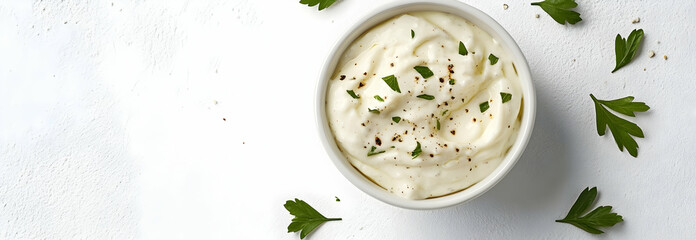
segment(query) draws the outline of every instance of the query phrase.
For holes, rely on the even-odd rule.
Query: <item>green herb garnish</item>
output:
[[[395,116],[396,117],[392,117],[392,119],[395,123],[399,123],[401,121],[401,117]]]
[[[500,92],[501,97],[502,101],[502,103],[505,103],[511,100],[512,96],[512,94],[503,92]]]
[[[378,95],[375,95],[374,98],[379,101],[381,102],[385,102],[383,101],[385,100]]]
[[[428,100],[433,100],[434,98],[434,96],[426,94],[423,94],[419,95],[416,97]]]
[[[600,234],[604,232],[597,228],[599,227],[610,227],[618,223],[623,221],[622,216],[611,212],[612,206],[600,206],[583,216],[581,214],[585,213],[595,201],[597,194],[597,188],[593,187],[592,189],[586,188],[582,191],[578,198],[569,211],[566,217],[555,221],[558,222],[571,224],[587,232],[594,234]]]
[[[460,41],[459,44],[459,54],[464,56],[468,55],[468,52],[464,44]]]
[[[450,85],[454,85],[456,80],[454,79],[450,79],[449,82]]]
[[[422,152],[421,148],[421,144],[418,142],[417,141],[417,145],[416,147],[413,151],[412,154],[412,158],[414,159],[419,156]]]
[[[582,20],[579,13],[569,10],[577,7],[577,3],[573,0],[546,0],[542,2],[531,3],[531,5],[536,5],[542,8],[546,12],[557,22],[563,25],[565,25],[566,20],[569,24],[574,24]]]
[[[375,152],[376,148],[375,146],[372,146],[370,150],[367,154],[367,156],[371,156],[383,153],[386,151],[384,150],[378,152]]]
[[[499,58],[492,54],[489,54],[488,60],[489,59],[491,65],[495,65],[498,62]]]
[[[615,42],[616,66],[612,73],[631,62],[633,57],[634,57],[637,49],[640,44],[643,37],[644,33],[642,29],[633,30],[629,35],[627,39],[622,38],[620,34],[617,34]]]
[[[378,109],[372,109],[368,108],[368,110],[369,112],[379,114],[380,112],[380,110]]]
[[[319,226],[325,222],[343,220],[340,218],[327,218],[322,215],[308,204],[302,200],[295,198],[295,201],[289,200],[283,205],[294,218],[290,221],[292,222],[288,225],[288,232],[300,232],[300,238],[303,239],[310,233]]]
[[[439,117],[436,121],[436,129],[439,130],[440,130],[441,125],[440,124]]]
[[[415,66],[414,69],[425,79],[426,79],[434,75],[432,71],[426,66]]]
[[[489,109],[490,106],[489,105],[488,101],[484,101],[486,102],[482,102],[479,106],[480,108],[480,112],[482,113]]]
[[[315,5],[319,4],[318,10],[320,11],[332,5],[336,0],[300,0],[301,5],[302,4],[305,4],[311,7],[315,6]]]
[[[619,113],[633,117],[635,117],[634,112],[644,112],[650,109],[644,102],[633,102],[634,97],[630,96],[609,101],[596,99],[592,94],[590,94],[595,106],[596,113],[597,129],[598,134],[601,136],[605,135],[607,124],[610,129],[615,141],[622,153],[624,146],[632,157],[637,157],[637,150],[638,146],[636,142],[631,136],[642,138],[644,137],[642,129],[635,124],[619,117],[606,109],[605,106]]]
[[[336,202],[340,202],[341,200],[336,196],[335,195],[335,200]]]
[[[448,111],[449,110],[444,110],[441,115],[444,116]]]
[[[347,92],[351,97],[355,99],[359,99],[361,97],[357,95],[356,95],[353,90],[347,90]]]
[[[412,29],[411,31],[411,35],[412,39],[415,37],[415,33]]]
[[[390,75],[382,78],[389,87],[393,90],[399,93],[401,93],[398,83],[397,79],[394,75]]]

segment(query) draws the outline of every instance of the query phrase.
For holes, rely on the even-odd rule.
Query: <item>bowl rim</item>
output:
[[[446,0],[401,0],[380,6],[356,20],[335,42],[322,68],[319,80],[316,86],[315,111],[315,118],[321,143],[335,166],[343,176],[359,189],[376,199],[394,206],[409,209],[417,209],[421,210],[445,208],[471,201],[489,190],[499,182],[513,167],[519,159],[527,146],[533,130],[536,113],[536,96],[531,74],[527,61],[517,43],[501,25],[487,14],[467,4],[458,1]],[[430,199],[417,200],[403,198],[388,192],[368,179],[351,164],[339,149],[328,123],[325,109],[328,82],[341,56],[347,48],[355,39],[374,26],[400,14],[419,11],[439,11],[459,16],[471,22],[501,42],[502,47],[506,49],[513,58],[518,74],[524,96],[523,105],[524,112],[517,138],[500,164],[492,173],[477,183],[463,190],[447,195]]]

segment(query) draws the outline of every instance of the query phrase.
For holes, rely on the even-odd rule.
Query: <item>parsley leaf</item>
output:
[[[495,65],[498,61],[499,58],[492,54],[490,54],[488,58],[490,62],[491,65]]]
[[[390,75],[382,78],[389,87],[393,90],[399,93],[401,93],[398,83],[397,79],[394,75]]]
[[[351,97],[355,99],[359,99],[361,97],[357,95],[356,95],[353,90],[347,90],[347,92]]]
[[[426,66],[415,66],[414,69],[425,79],[430,77],[434,75],[432,71]]]
[[[299,199],[295,198],[295,201],[289,200],[284,204],[284,206],[290,214],[294,216],[291,222],[288,226],[288,232],[300,232],[300,238],[303,239],[311,232],[320,225],[328,221],[332,221],[343,220],[340,218],[326,218],[304,201]]]
[[[426,94],[423,94],[419,95],[416,97],[428,100],[433,100],[434,98],[434,96]]]
[[[385,102],[383,101],[385,100],[378,95],[375,95],[374,98],[379,101],[381,102]]]
[[[569,211],[566,217],[555,221],[558,222],[571,224],[587,232],[595,234],[600,234],[604,232],[598,229],[596,227],[610,227],[618,223],[623,221],[622,216],[611,212],[612,206],[600,206],[583,216],[580,215],[585,212],[586,212],[596,199],[597,193],[597,188],[593,187],[592,189],[586,188],[583,190],[574,204]]]
[[[441,129],[441,125],[439,119],[439,117],[436,121],[436,129],[439,130]]]
[[[386,152],[385,150],[379,151],[380,152],[375,152],[376,148],[375,146],[372,146],[370,150],[367,154],[367,156],[371,156],[379,154]]]
[[[336,202],[340,202],[341,200],[336,196],[335,195],[335,200]]]
[[[419,156],[422,152],[421,148],[421,144],[418,142],[417,141],[417,145],[416,147],[413,151],[412,154],[412,158],[414,159]]]
[[[449,82],[450,85],[454,85],[456,80],[454,79],[450,79]]]
[[[597,129],[598,135],[603,136],[606,132],[606,127],[608,126],[620,150],[623,152],[624,146],[632,157],[637,157],[637,150],[638,146],[636,142],[631,136],[642,138],[644,137],[643,130],[634,123],[630,122],[615,115],[604,107],[605,106],[617,112],[630,116],[635,116],[634,112],[644,112],[650,109],[644,102],[633,102],[634,97],[630,96],[624,98],[607,101],[605,100],[598,100],[591,94],[590,94],[595,106],[596,113]]]
[[[412,39],[415,37],[415,33],[412,29],[411,31],[411,35]]]
[[[396,117],[392,117],[392,119],[395,123],[399,123],[401,121],[401,117],[395,116]]]
[[[444,110],[441,115],[444,116],[448,111],[449,110]]]
[[[459,54],[464,56],[468,55],[468,52],[464,44],[460,41],[459,44]]]
[[[502,101],[502,103],[505,103],[511,100],[512,96],[512,94],[503,92],[500,92],[501,97]]]
[[[565,25],[566,20],[569,24],[574,24],[582,20],[579,13],[569,10],[577,7],[577,3],[573,0],[546,0],[542,2],[531,3],[531,5],[536,5],[542,8],[546,12],[557,22],[563,25]]]
[[[301,5],[302,4],[305,4],[311,7],[315,6],[315,5],[319,4],[318,10],[320,11],[328,7],[333,4],[336,0],[300,0]]]
[[[489,109],[490,106],[489,105],[488,101],[484,101],[486,102],[482,102],[479,106],[480,108],[480,112],[482,113]]]
[[[369,112],[379,114],[380,112],[380,110],[378,109],[372,109],[368,108],[368,110]]]
[[[640,44],[643,37],[644,33],[642,29],[634,29],[629,35],[627,40],[622,38],[620,34],[617,34],[615,41],[616,66],[612,73],[631,62],[632,59],[635,55],[637,49]]]

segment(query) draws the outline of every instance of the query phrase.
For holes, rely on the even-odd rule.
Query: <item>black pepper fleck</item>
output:
[[[341,75],[340,78],[340,80],[343,80],[347,77],[345,75]]]

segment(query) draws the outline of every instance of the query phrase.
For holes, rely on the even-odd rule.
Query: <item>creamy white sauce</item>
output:
[[[487,33],[460,17],[440,12],[415,12],[394,17],[367,31],[344,52],[329,83],[326,106],[329,123],[338,146],[351,164],[374,182],[390,192],[409,199],[422,199],[450,194],[472,186],[490,174],[500,163],[515,140],[520,125],[522,93],[512,58],[498,42]],[[392,90],[382,78],[391,75],[396,76],[401,93]],[[414,66],[427,66],[435,75],[425,79],[415,70]],[[411,155],[419,142],[423,152],[414,159]],[[511,100],[502,104],[501,92],[512,94]],[[459,55],[460,40],[468,50],[467,56]],[[373,146],[384,153],[366,156]],[[487,101],[490,107],[482,114],[479,105]],[[434,96],[434,101],[418,98],[422,93]],[[496,64],[490,65],[489,53],[499,58]],[[353,99],[346,90],[352,90],[361,98]],[[392,117],[401,117],[400,123],[394,122]],[[367,109],[378,109],[380,113],[372,113]],[[384,101],[375,100],[375,95],[380,96]],[[455,79],[454,84],[450,85],[450,79]],[[411,29],[416,36],[411,38]],[[440,131],[436,128],[439,119]]]

